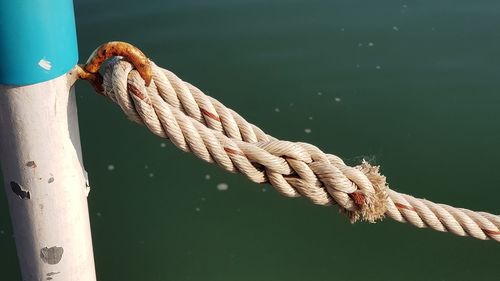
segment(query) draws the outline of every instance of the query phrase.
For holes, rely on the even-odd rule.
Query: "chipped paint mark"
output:
[[[36,161],[28,161],[26,164],[27,167],[33,168],[37,168],[37,166],[35,162]]]
[[[50,179],[49,177],[48,182],[49,184],[54,182],[55,178],[54,180],[54,177],[52,173],[50,173]]]
[[[44,69],[50,71],[52,67],[51,62],[49,61],[44,58],[42,58],[38,63],[39,66]]]
[[[46,274],[48,277],[61,273],[59,272],[50,272]]]
[[[63,252],[64,254],[64,249],[61,247],[54,246],[50,248],[45,247],[40,250],[40,256],[43,261],[48,264],[53,265],[59,263],[62,258]]]
[[[31,193],[27,190],[24,190],[22,186],[17,183],[13,181],[10,182],[10,183],[12,190],[19,198],[24,199],[31,199],[30,194]]]
[[[91,189],[89,179],[88,174],[86,170],[84,170],[85,184],[85,194],[88,198],[88,194],[89,194]]]

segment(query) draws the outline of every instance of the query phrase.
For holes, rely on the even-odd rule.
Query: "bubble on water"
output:
[[[340,102],[341,100],[341,98],[339,97],[335,97],[334,100],[336,102]]]
[[[107,167],[108,172],[109,171],[111,171],[115,170],[115,166],[113,164],[109,164]]]
[[[378,64],[375,68],[378,70],[382,69],[381,68],[380,64],[379,66]]]
[[[196,210],[195,211],[199,212],[200,210],[200,208],[198,207],[194,209]]]
[[[312,132],[313,131],[309,128],[305,128],[307,129],[304,129],[304,132],[308,134]]]
[[[279,108],[275,108],[274,111],[276,112],[280,112],[280,109]]]
[[[154,177],[154,173],[150,173],[147,175],[151,178]]]
[[[217,189],[220,191],[224,191],[228,190],[228,184],[224,183],[221,183],[217,184]]]
[[[322,92],[318,92],[317,95],[320,96],[324,94]]]
[[[374,43],[373,42],[369,42],[368,45],[370,47],[374,46]]]
[[[391,28],[395,31],[399,31],[399,28],[396,26],[394,26]]]
[[[166,147],[166,143],[162,142],[161,144],[160,142],[160,147],[165,148]]]
[[[308,118],[309,120],[313,120],[313,116],[309,116]]]
[[[267,190],[268,189],[264,188],[263,187],[262,192],[266,192]]]
[[[206,179],[204,180],[210,180],[211,176],[210,174],[206,174],[204,178]]]

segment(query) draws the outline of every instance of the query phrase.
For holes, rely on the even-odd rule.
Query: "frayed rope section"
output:
[[[102,83],[96,90],[120,106],[130,120],[146,126],[151,132],[160,137],[169,139],[175,146],[186,152],[191,152],[204,161],[216,164],[227,171],[241,173],[255,183],[269,183],[285,196],[292,197],[305,196],[317,205],[329,205],[338,204],[342,212],[346,213],[352,223],[361,220],[373,222],[387,216],[397,221],[410,223],[420,228],[428,227],[441,232],[450,232],[460,236],[471,236],[482,240],[491,239],[500,241],[500,217],[489,213],[473,211],[441,204],[399,193],[388,188],[385,177],[379,173],[379,167],[364,162],[355,167],[348,166],[337,156],[325,153],[311,144],[279,140],[267,134],[215,99],[206,95],[196,87],[183,81],[170,71],[160,68],[151,61],[152,78],[150,83],[146,82],[132,65],[120,57],[114,57],[105,67]]]

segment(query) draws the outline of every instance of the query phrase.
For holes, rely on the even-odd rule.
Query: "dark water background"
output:
[[[500,213],[500,146],[500,54],[500,1],[244,1],[75,1],[81,62],[101,43],[113,40],[127,41],[137,45],[157,63],[197,86],[278,138],[310,142],[354,165],[364,157],[379,165],[394,189],[436,201],[472,209]],[[116,106],[95,94],[85,82],[79,82],[77,90],[83,152],[92,188],[89,199],[98,280],[140,280],[155,281],[178,280],[260,280],[500,280],[500,248],[498,243],[458,237],[387,220],[373,225],[363,223],[352,225],[333,207],[318,207],[303,199],[285,199],[267,185],[255,185],[238,175],[230,175],[185,153],[149,133],[146,129],[128,121]],[[0,280],[21,280],[4,193],[0,197]],[[217,185],[227,183],[227,191],[219,191]]]

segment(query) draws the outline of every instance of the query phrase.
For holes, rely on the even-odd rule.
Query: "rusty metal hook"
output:
[[[135,67],[145,82],[145,86],[149,86],[152,78],[152,69],[150,60],[137,47],[125,42],[113,41],[101,45],[91,54],[85,65],[78,65],[77,69],[79,78],[89,81],[97,92],[102,93],[103,89],[102,84],[102,77],[98,72],[103,62],[114,56],[121,56]]]

